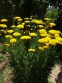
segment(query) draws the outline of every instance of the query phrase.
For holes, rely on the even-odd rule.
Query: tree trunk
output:
[[[42,8],[40,8],[35,4],[33,4],[34,6],[32,11],[34,16],[37,15],[39,19],[42,19],[42,21],[45,16],[48,4],[44,2],[42,2],[41,5],[44,4]]]

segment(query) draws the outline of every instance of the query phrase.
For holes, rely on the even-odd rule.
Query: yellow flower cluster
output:
[[[43,21],[41,20],[35,20],[35,19],[30,22],[32,22],[38,24],[43,24]]]
[[[22,35],[18,32],[16,32],[12,34],[14,35],[12,36],[16,36],[15,37]]]
[[[10,35],[6,35],[5,38],[12,38],[12,36]]]
[[[62,46],[62,42],[61,33],[59,30],[54,30],[48,27],[52,27],[57,25],[56,24],[52,22],[51,23],[49,18],[44,18],[44,22],[41,20],[34,19],[30,18],[27,18],[21,19],[21,17],[17,16],[15,18],[14,16],[14,21],[15,19],[18,23],[17,22],[17,27],[14,23],[11,27],[10,25],[10,29],[8,29],[6,24],[0,24],[0,28],[3,28],[3,30],[0,30],[0,35],[2,31],[3,32],[6,32],[5,35],[6,33],[5,37],[8,41],[10,43],[5,43],[6,46],[9,46],[14,43],[19,42],[17,40],[22,40],[20,42],[25,41],[22,43],[26,42],[31,39],[32,40],[36,39],[36,37],[38,41],[36,42],[40,43],[39,49],[42,50],[46,49],[47,48],[52,45],[55,46],[57,44],[61,44]],[[35,52],[36,50],[32,48],[28,49],[29,52]],[[2,19],[1,22],[6,22],[9,20],[5,19]],[[5,31],[4,29],[5,27]]]

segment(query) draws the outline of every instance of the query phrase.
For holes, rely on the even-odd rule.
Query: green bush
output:
[[[49,10],[51,11],[47,11],[45,17],[51,18],[51,20],[55,20],[53,19],[56,18],[58,15],[58,9],[54,9],[53,11]]]
[[[58,33],[59,35],[60,31],[56,32],[58,31],[53,32],[55,31],[49,33],[49,31],[52,26],[56,26],[55,25],[54,23],[49,23],[49,21],[46,21],[44,22],[41,20],[34,19],[30,18],[26,18],[22,19],[19,17],[15,17],[15,19],[16,19],[18,23],[17,22],[17,26],[13,25],[11,30],[9,31],[8,29],[7,32],[9,35],[10,36],[6,35],[5,37],[6,39],[5,46],[6,52],[7,50],[10,55],[9,62],[11,67],[13,67],[14,71],[13,70],[14,76],[14,83],[48,83],[48,78],[54,65],[55,65],[56,60],[58,56],[56,52],[56,43],[57,43],[54,36],[52,35],[50,33],[54,34],[55,36],[55,33]],[[45,36],[46,35],[50,35],[52,38]],[[45,20],[50,20],[47,18],[45,18]],[[49,25],[49,29],[48,27]],[[54,37],[54,40],[53,38]]]

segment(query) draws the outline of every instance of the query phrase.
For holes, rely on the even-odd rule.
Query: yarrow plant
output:
[[[11,66],[12,68],[13,66],[14,72],[13,70],[14,76],[14,83],[48,83],[48,78],[51,72],[52,68],[54,65],[57,58],[56,49],[56,45],[58,44],[62,45],[62,43],[61,32],[58,30],[53,30],[52,27],[57,25],[54,23],[50,22],[50,19],[49,18],[45,18],[44,21],[36,19],[29,18],[25,18],[23,19],[20,17],[16,16],[13,20],[17,22],[17,25],[13,24],[15,25],[10,26],[10,30],[6,29],[5,28],[6,36],[5,34],[6,42],[5,41],[4,45],[6,48],[6,52],[7,50],[10,55],[9,62]]]

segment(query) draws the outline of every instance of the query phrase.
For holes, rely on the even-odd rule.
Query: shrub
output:
[[[55,24],[51,22],[49,18],[45,18],[44,20],[45,20],[44,22],[41,20],[36,19],[28,18],[21,19],[21,18],[17,16],[18,17],[13,18],[17,21],[17,26],[13,25],[9,27],[11,27],[11,30],[6,30],[6,35],[7,33],[6,37],[5,35],[6,41],[4,45],[6,50],[10,55],[9,62],[11,67],[13,67],[14,71],[13,70],[14,76],[14,83],[48,83],[48,80],[47,80],[51,72],[52,68],[55,64],[55,62],[58,56],[56,50],[56,45],[58,44],[62,44],[62,39],[60,35],[61,35],[61,32],[57,30],[52,30],[52,26],[55,26]]]

